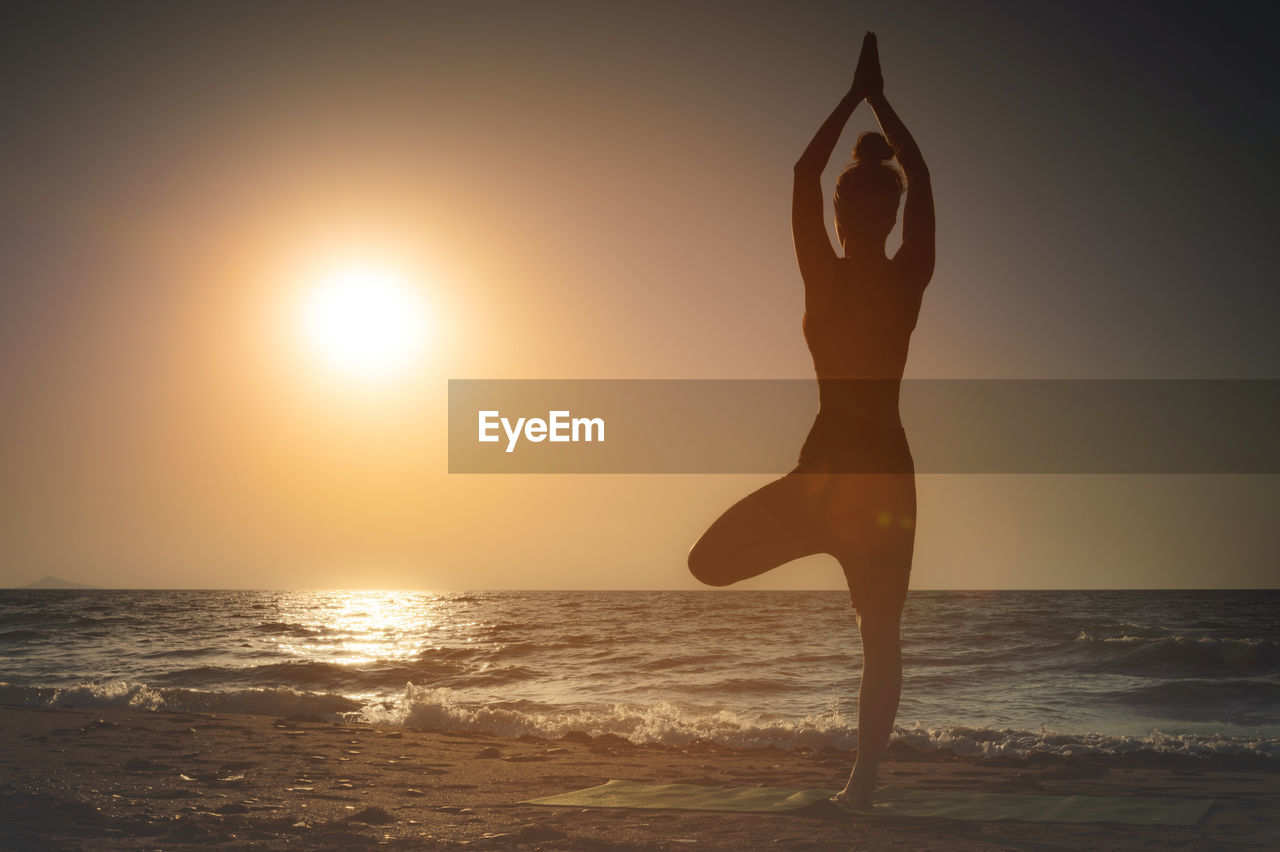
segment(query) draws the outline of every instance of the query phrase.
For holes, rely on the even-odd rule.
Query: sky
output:
[[[0,222],[0,587],[52,574],[97,586],[229,588],[697,588],[684,566],[687,549],[718,512],[771,477],[740,475],[462,475],[446,471],[448,379],[807,378],[813,367],[799,329],[804,300],[789,233],[791,165],[848,86],[865,30],[877,31],[888,97],[916,137],[930,168],[938,214],[937,265],[912,342],[907,378],[1280,378],[1280,250],[1271,232],[1280,206],[1278,67],[1264,4],[978,2],[820,3],[47,3],[7,5],[0,33]],[[1280,482],[1265,475],[924,475],[920,476],[914,588],[1275,587]],[[298,339],[298,315],[325,271],[352,262],[396,269],[425,305],[426,336],[395,375],[363,382],[339,374]],[[811,557],[741,585],[748,588],[840,588],[844,578],[830,557]],[[824,179],[827,196],[858,131],[875,127],[866,104],[856,110]]]

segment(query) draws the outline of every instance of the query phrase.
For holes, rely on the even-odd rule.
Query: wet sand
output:
[[[857,817],[827,810],[786,815],[544,807],[518,804],[521,800],[593,786],[612,778],[725,786],[841,787],[852,759],[848,752],[808,749],[736,749],[710,744],[682,746],[635,745],[617,737],[570,734],[559,740],[392,728],[311,719],[59,708],[0,707],[0,847],[12,849],[431,849],[435,848],[638,849],[1114,849],[1138,850],[1280,848],[1280,765],[1248,760],[1154,755],[993,760],[893,748],[881,778],[894,786],[1054,794],[1141,795],[1213,798],[1216,804],[1199,826],[1175,828]]]

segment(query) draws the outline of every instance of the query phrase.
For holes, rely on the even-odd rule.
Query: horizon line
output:
[[[696,592],[759,593],[782,592],[794,593],[813,592],[847,592],[846,588],[808,589],[675,588],[467,588],[388,587],[221,587],[99,586],[83,584],[76,587],[60,588],[56,587],[0,586],[0,591],[83,592],[102,591],[206,591],[271,592],[419,592],[461,594],[492,592],[545,592],[549,593],[630,592]],[[1169,587],[1133,586],[1129,587],[1017,587],[983,588],[939,587],[910,588],[907,592],[959,592],[980,593],[1003,592],[1103,592],[1130,591],[1280,591],[1280,586],[1264,587],[1234,586],[1173,586]]]

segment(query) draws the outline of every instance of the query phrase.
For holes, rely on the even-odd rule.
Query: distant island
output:
[[[47,575],[42,578],[34,582],[18,587],[25,589],[97,589],[101,587],[73,582],[62,578],[50,575]]]

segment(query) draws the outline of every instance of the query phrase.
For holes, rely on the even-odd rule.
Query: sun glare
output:
[[[425,338],[425,310],[420,292],[392,268],[376,265],[350,264],[330,268],[316,278],[305,298],[301,317],[302,331],[309,348],[330,366],[345,374],[363,378],[377,378],[408,368],[419,353]]]

